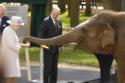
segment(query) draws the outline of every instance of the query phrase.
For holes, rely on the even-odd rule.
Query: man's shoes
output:
[[[67,82],[70,83],[74,83],[76,82],[70,81]]]

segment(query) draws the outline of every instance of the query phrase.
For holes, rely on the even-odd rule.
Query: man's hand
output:
[[[64,47],[62,46],[60,47],[59,48],[59,52],[63,52]]]

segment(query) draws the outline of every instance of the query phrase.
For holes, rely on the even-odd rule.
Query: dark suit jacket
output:
[[[54,24],[52,19],[49,15],[49,17],[46,17],[43,21],[41,25],[41,29],[38,35],[40,38],[50,38],[55,37],[62,34],[62,24],[60,20],[58,20],[56,21],[56,25]],[[57,52],[58,50],[58,46],[50,46],[50,49],[49,50],[45,49],[43,50],[46,52]]]
[[[1,20],[0,27],[0,34],[3,32],[4,28],[8,26],[9,24],[10,23],[6,23],[8,22],[6,21],[10,19],[6,16],[3,16]]]

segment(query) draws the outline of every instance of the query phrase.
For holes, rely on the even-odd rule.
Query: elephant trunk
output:
[[[58,36],[56,37],[45,39],[43,39],[32,37],[31,36],[27,38],[27,40],[36,44],[41,45],[53,46],[58,45],[63,45],[69,43],[74,42],[79,39],[77,39],[78,35],[77,37],[78,33],[77,35],[75,30],[75,33],[74,30],[71,30],[70,32],[63,35]]]

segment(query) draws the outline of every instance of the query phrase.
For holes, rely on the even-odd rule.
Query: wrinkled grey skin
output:
[[[93,52],[97,50],[101,47],[109,46],[112,45],[111,48],[109,48],[115,57],[117,61],[118,73],[118,83],[125,83],[125,42],[125,12],[117,12],[107,11],[103,11],[93,16],[88,20],[87,21],[80,24],[73,29],[67,33],[63,35],[57,37],[46,39],[41,39],[33,37],[25,37],[24,42],[28,41],[33,42],[39,45],[43,45],[42,44],[50,46],[55,45],[63,45],[69,43],[75,43],[77,44],[76,47],[89,52]],[[113,49],[112,47],[113,45]]]

